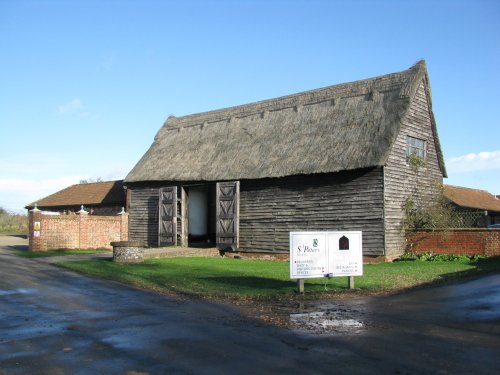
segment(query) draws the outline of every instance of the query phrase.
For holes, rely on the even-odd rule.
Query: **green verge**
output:
[[[110,253],[110,250],[96,250],[92,249],[90,250],[81,249],[77,250],[54,250],[41,252],[29,251],[19,251],[14,254],[21,257],[30,258],[50,257],[57,256],[61,256],[76,255],[87,254],[106,253]]]
[[[259,260],[246,260],[227,258],[177,257],[179,258],[151,259],[139,264],[122,264],[106,260],[66,261],[57,264],[58,266],[106,279],[114,280],[147,289],[169,294],[177,294],[215,298],[286,298],[295,295],[297,283],[289,278],[289,263]],[[364,265],[364,276],[354,278],[356,288],[369,294],[386,293],[395,292],[404,289],[487,273],[500,271],[500,257],[479,259],[472,261],[427,262],[421,261],[402,261],[390,263]],[[317,297],[326,297],[348,292],[346,277],[327,279],[305,279],[305,290],[307,295]]]

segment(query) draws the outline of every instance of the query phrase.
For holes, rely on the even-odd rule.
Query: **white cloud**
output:
[[[110,180],[115,180],[124,179],[126,175],[130,172],[131,168],[131,166],[130,165],[122,164],[114,164],[107,166],[107,168],[106,169],[102,169],[100,175],[105,181]]]
[[[0,207],[16,213],[22,213],[26,211],[22,208],[28,204],[52,194],[65,188],[78,183],[82,180],[95,179],[99,178],[104,181],[123,179],[130,170],[130,166],[123,164],[113,164],[108,167],[104,167],[99,170],[95,170],[91,174],[69,175],[60,177],[34,178],[14,177],[0,178]],[[0,168],[2,163],[0,159]]]
[[[52,194],[84,179],[95,179],[99,178],[104,181],[123,179],[131,169],[134,161],[115,160],[111,157],[102,157],[96,159],[107,161],[97,162],[93,159],[72,155],[60,154],[55,150],[26,152],[16,154],[10,154],[4,158],[0,157],[0,207],[16,212],[24,212],[23,207],[32,202]]]
[[[14,212],[22,212],[25,205],[63,189],[71,185],[78,183],[82,178],[81,176],[64,176],[64,177],[36,180],[17,178],[0,178],[0,206]]]
[[[59,106],[57,111],[61,114],[80,113],[82,113],[82,111],[84,107],[82,101],[78,98],[74,98],[74,99],[67,103]]]
[[[450,158],[446,160],[446,165],[448,172],[453,173],[460,173],[498,169],[500,168],[500,150],[495,151],[488,151],[476,153],[471,153],[464,155]]]

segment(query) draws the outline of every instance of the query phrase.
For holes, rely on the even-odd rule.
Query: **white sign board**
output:
[[[329,276],[359,276],[363,274],[362,246],[362,231],[336,231],[334,232],[290,232],[290,279],[315,278]]]
[[[317,232],[290,232],[290,239],[291,248],[290,257],[290,278],[303,278],[322,277],[326,273],[327,265],[325,261],[327,257],[327,237],[325,233]]]
[[[328,239],[328,253],[329,257],[328,262],[328,269],[332,276],[361,276],[363,272],[362,243],[362,231],[352,232],[329,232]]]

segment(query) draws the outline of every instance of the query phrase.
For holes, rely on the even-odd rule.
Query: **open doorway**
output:
[[[187,197],[188,247],[211,247],[215,246],[216,236],[216,216],[215,193],[215,184],[206,184],[202,185],[185,186]]]

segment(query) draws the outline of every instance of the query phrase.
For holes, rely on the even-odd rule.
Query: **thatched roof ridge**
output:
[[[232,118],[245,117],[254,114],[259,114],[265,111],[275,111],[305,105],[309,105],[337,98],[346,98],[364,95],[371,95],[376,91],[380,92],[389,91],[396,89],[403,85],[399,95],[403,99],[408,99],[413,96],[417,89],[421,79],[426,74],[425,61],[421,60],[407,71],[395,73],[377,77],[329,86],[299,93],[232,107],[199,113],[178,117],[172,115],[165,121],[164,126],[176,128],[186,126],[193,126],[220,121],[225,119],[228,120]]]
[[[229,108],[179,117],[170,116],[159,131],[151,147],[126,178],[124,182],[155,181],[208,181],[250,179],[305,174],[333,172],[384,165],[410,102],[422,80],[428,81],[425,61],[420,61],[408,70],[368,79],[326,87],[300,93]]]

